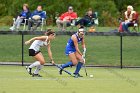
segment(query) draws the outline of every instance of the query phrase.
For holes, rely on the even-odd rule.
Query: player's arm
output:
[[[73,40],[76,51],[82,56],[82,54],[78,46],[77,38],[73,35],[72,37],[72,41]]]
[[[35,40],[46,40],[47,36],[41,36],[39,37],[34,37],[24,43],[27,44],[25,45],[29,44]]]
[[[52,63],[53,65],[54,63],[52,55],[51,48],[51,47],[50,43],[47,45],[48,55]]]

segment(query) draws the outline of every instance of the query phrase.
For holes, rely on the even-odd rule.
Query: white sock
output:
[[[41,65],[39,61],[37,61],[35,62],[29,66],[29,68],[33,68],[33,67]]]
[[[34,73],[34,74],[38,74],[39,72],[43,67],[43,65],[38,65],[35,70]]]

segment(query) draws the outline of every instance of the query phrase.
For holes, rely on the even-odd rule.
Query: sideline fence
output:
[[[100,40],[100,38],[101,37],[103,38],[104,36],[107,37],[111,37],[108,39],[109,38],[105,38],[107,42],[107,39],[110,43],[109,48],[110,50],[102,51],[103,54],[105,52],[109,53],[114,52],[113,57],[109,59],[109,58],[108,56],[106,59],[108,59],[108,60],[105,61],[109,61],[111,59],[112,59],[111,61],[116,60],[117,63],[113,63],[117,65],[112,65],[110,62],[110,65],[102,64],[104,65],[100,64],[103,62],[95,63],[97,62],[93,63],[96,65],[90,65],[88,66],[103,67],[118,67],[122,68],[125,67],[140,68],[140,65],[136,65],[132,66],[126,62],[125,61],[130,58],[127,57],[136,56],[138,56],[139,55],[135,55],[137,53],[134,53],[134,51],[130,51],[132,52],[132,55],[131,54],[131,53],[127,53],[129,48],[124,45],[129,42],[131,41],[129,40],[133,41],[132,40],[130,37],[134,37],[136,38],[140,36],[140,33],[126,33],[110,32],[96,32],[92,33],[86,33],[86,37],[87,36],[91,37],[92,40],[93,36],[92,38],[93,35],[95,39],[98,38],[96,39]],[[27,40],[29,34],[31,38],[32,37],[35,35],[42,35],[45,33],[42,31],[43,32],[39,31],[32,32],[28,31],[20,31],[16,32],[6,31],[0,31],[0,36],[5,35],[9,35],[7,36],[12,35],[19,35],[17,36],[21,39],[17,40],[21,43],[21,46],[19,46],[21,50],[21,55],[18,56],[21,57],[21,64],[22,66],[26,64],[25,63],[24,61],[26,61],[24,57],[28,55],[26,54],[25,53],[25,48],[24,43],[25,39]],[[59,36],[71,35],[76,32],[57,32],[55,33]],[[97,46],[95,52],[96,57],[99,53],[97,51],[101,50],[97,48],[99,46]],[[94,60],[91,60],[92,57],[90,55],[92,54],[88,55],[89,61],[94,61]],[[117,43],[118,44],[113,43],[116,44],[114,45],[108,40],[112,39],[112,41]],[[111,46],[112,47],[115,47],[115,45],[117,45],[116,46],[116,48],[111,50]],[[97,41],[96,40],[96,44],[98,43],[102,43],[101,41]],[[136,60],[138,61],[139,60],[138,57],[135,58],[137,59],[133,61],[137,61]],[[138,48],[138,46],[134,46],[134,49]],[[96,61],[99,61],[96,58],[95,57],[95,62]],[[137,42],[136,40],[137,43],[134,45],[138,45],[136,44],[140,42]],[[129,39],[125,37],[129,37],[130,39]],[[94,43],[94,41],[90,41],[93,43]],[[90,45],[87,47],[91,47]],[[104,57],[103,59],[105,59],[106,58]],[[64,36],[63,40],[65,38]],[[19,44],[18,42],[17,46]],[[100,46],[100,47],[104,48],[101,46]],[[109,51],[111,52],[106,52],[108,51]],[[99,37],[97,36],[101,36],[100,37]],[[92,43],[87,43],[90,44]],[[138,52],[140,51],[136,51],[137,52]],[[129,56],[124,56],[127,55]],[[137,40],[139,41],[139,39]],[[106,53],[105,55],[107,55]],[[133,48],[133,45],[132,46]],[[94,47],[93,48],[94,50]]]

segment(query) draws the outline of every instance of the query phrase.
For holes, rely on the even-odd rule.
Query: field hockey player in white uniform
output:
[[[29,49],[29,56],[33,56],[31,57],[35,58],[36,61],[32,64],[30,66],[26,66],[26,69],[28,73],[34,77],[36,76],[37,77],[41,77],[43,76],[39,75],[39,72],[42,68],[45,63],[45,60],[40,50],[40,47],[45,46],[47,47],[49,57],[53,65],[54,63],[53,59],[50,45],[50,41],[54,39],[55,37],[55,31],[54,33],[51,29],[47,29],[49,30],[44,34],[47,36],[41,36],[32,38],[24,43],[27,45],[27,44],[31,44],[31,45]],[[37,68],[35,70],[32,74],[32,68],[35,67]]]

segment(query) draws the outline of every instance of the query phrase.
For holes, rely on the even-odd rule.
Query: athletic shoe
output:
[[[78,74],[74,74],[74,77],[77,78],[79,77]]]
[[[80,77],[84,77],[83,76],[78,73],[79,78]]]
[[[82,77],[84,76],[82,76],[78,73],[79,74],[73,73],[75,78]]]
[[[62,72],[63,70],[61,66],[58,67],[60,67],[59,70],[59,74],[62,75]]]
[[[32,75],[31,71],[32,69],[33,68],[29,68],[27,65],[26,68],[26,69],[29,74]]]
[[[12,26],[11,28],[10,26],[10,30],[12,30],[12,31],[16,29]]]
[[[41,75],[37,74],[35,74],[33,73],[32,77],[43,77]]]

